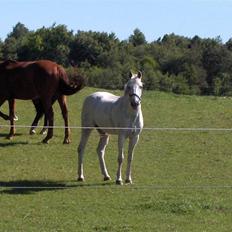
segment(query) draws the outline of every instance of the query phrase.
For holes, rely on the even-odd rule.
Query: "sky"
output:
[[[56,23],[56,25],[63,24],[67,26],[68,30],[73,30],[74,34],[79,30],[105,32],[109,33],[114,32],[120,40],[128,39],[136,28],[143,32],[147,41],[151,42],[167,34],[173,33],[191,38],[196,35],[202,38],[215,38],[219,35],[223,42],[227,42],[232,36],[232,0],[0,0],[1,9],[0,14],[0,39],[3,41],[18,22],[22,23],[30,30],[36,30],[44,26],[49,27]]]

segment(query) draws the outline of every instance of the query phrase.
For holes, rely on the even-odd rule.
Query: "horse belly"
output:
[[[35,89],[34,79],[32,76],[25,72],[26,73],[19,72],[18,75],[15,73],[8,77],[7,84],[7,88],[9,92],[11,97],[18,99],[25,100],[34,99],[38,97],[38,94],[36,88]]]
[[[85,126],[92,126],[98,128],[99,133],[116,134],[119,133],[114,129],[116,126],[112,117],[112,110],[117,99],[117,97],[107,93],[106,93],[97,92],[93,94],[88,96],[85,100],[82,111],[82,125]],[[110,99],[107,99],[109,95]]]
[[[111,134],[115,133],[115,130],[112,130],[113,126],[114,128],[115,126],[112,121],[111,114],[111,110],[110,106],[105,106],[104,104],[104,108],[102,105],[97,104],[93,106],[92,111],[91,113],[90,113],[93,119],[94,120],[92,120],[95,127],[99,129],[97,130],[101,133],[104,133]]]
[[[110,127],[114,126],[112,124],[112,120],[110,115],[110,111],[109,107],[105,108],[104,106],[104,108],[99,106],[96,106],[93,114],[94,115],[94,119],[95,123],[99,126],[106,127]]]
[[[11,96],[12,96],[16,99],[27,100],[34,99],[38,98],[38,95],[36,90],[32,87],[28,88],[29,87],[21,87],[20,89],[16,91],[17,90],[12,90],[11,92]]]

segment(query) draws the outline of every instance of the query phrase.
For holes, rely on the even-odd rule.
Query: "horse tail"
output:
[[[66,95],[70,95],[74,94],[83,88],[84,88],[85,84],[85,78],[82,76],[78,74],[72,75],[73,76],[69,78],[66,73],[64,69],[60,67],[58,67],[58,69],[60,80],[59,85],[59,89],[61,93],[61,94]]]

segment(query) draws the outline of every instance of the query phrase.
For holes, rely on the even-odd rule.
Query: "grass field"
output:
[[[102,181],[96,151],[98,137],[96,131],[91,135],[85,154],[85,172],[86,182],[80,183],[75,181],[77,160],[76,151],[80,135],[80,129],[72,129],[72,144],[63,146],[63,129],[54,129],[54,137],[47,146],[41,143],[42,136],[38,134],[33,136],[28,135],[28,128],[17,128],[17,135],[12,142],[5,139],[9,129],[1,126],[0,131],[0,231],[131,231],[231,231],[232,225],[232,134],[228,131],[162,131],[144,130],[136,149],[133,164],[133,185],[115,186],[114,181],[117,165],[117,138],[112,136],[106,151],[106,160],[110,174],[113,180],[107,183]],[[142,104],[145,123],[145,127],[218,128],[232,128],[232,102],[230,98],[183,96],[164,93],[144,91]],[[80,126],[80,110],[84,97],[97,90],[92,88],[85,88],[79,93],[68,98],[70,118],[70,126]],[[31,102],[23,101],[17,101],[17,114],[20,118],[16,125],[30,125],[34,116],[34,110]],[[55,125],[63,125],[59,107],[55,103]],[[3,111],[7,113],[7,104],[2,107]],[[7,124],[1,118],[0,124]],[[120,91],[113,92],[121,95]]]

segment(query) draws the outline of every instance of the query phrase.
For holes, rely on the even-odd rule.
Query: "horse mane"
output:
[[[6,60],[5,60],[1,62],[0,61],[0,66],[1,68],[5,68],[7,66],[11,64],[15,64],[18,62],[16,60],[8,59]]]
[[[14,64],[18,62],[15,60],[10,59],[3,61],[7,64],[12,64],[13,63]]]

